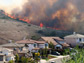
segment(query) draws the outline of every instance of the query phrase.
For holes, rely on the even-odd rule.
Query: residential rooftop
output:
[[[17,41],[16,43],[21,44],[32,44],[36,43],[39,44],[43,44],[47,42],[45,41],[40,41],[30,40],[26,39],[26,40]]]
[[[63,41],[64,40],[58,37],[41,37],[41,38],[49,43],[51,42],[55,45],[59,44],[55,41],[55,39],[59,41]]]
[[[2,47],[9,48],[13,48],[11,47],[15,48],[14,47],[16,48],[23,47],[25,46],[20,44],[14,43],[8,43],[6,44],[0,45]]]
[[[63,38],[84,38],[84,35],[80,34],[74,34],[66,36]]]

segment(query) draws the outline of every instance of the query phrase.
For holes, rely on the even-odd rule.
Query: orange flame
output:
[[[18,19],[25,22],[30,23],[30,20],[25,17],[26,18],[21,18],[19,15],[17,18],[13,15],[11,15],[7,13],[3,12],[5,13],[2,13],[9,17],[13,19]],[[63,29],[59,28],[58,28],[46,27],[49,28],[57,30],[61,30]],[[40,23],[40,27],[42,28],[44,26],[43,23]],[[66,29],[62,28],[64,29],[62,30],[67,30]]]
[[[19,17],[19,19],[17,16],[17,18],[13,15],[11,15],[7,13],[4,12],[5,15],[13,19],[18,19],[25,22],[30,23],[30,20],[26,18],[24,19],[23,17],[23,19]]]
[[[43,27],[43,23],[40,23],[40,27],[42,28]]]

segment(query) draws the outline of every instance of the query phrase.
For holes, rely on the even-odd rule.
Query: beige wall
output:
[[[73,47],[77,45],[79,45],[79,43],[77,43],[77,39],[75,38],[65,38],[64,41],[65,39],[66,43],[71,44],[72,48]]]

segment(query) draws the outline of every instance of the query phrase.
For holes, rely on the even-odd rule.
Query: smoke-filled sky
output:
[[[38,25],[41,23],[43,23],[45,26],[59,29],[68,30],[79,31],[81,27],[84,31],[83,27],[84,29],[83,25],[84,21],[84,0],[0,0],[0,8],[4,10],[6,12],[15,16],[19,18],[28,19],[32,22],[31,23]]]
[[[0,0],[0,9],[1,9],[8,13],[12,13],[10,12],[15,8],[19,8],[17,9],[21,10],[23,5],[24,5],[25,2],[27,2],[27,0]]]

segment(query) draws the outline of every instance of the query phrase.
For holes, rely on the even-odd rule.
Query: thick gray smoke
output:
[[[45,24],[43,25],[45,26],[59,29],[66,30],[79,31],[82,26],[82,30],[80,31],[83,31],[84,29],[83,24],[84,26],[83,22],[84,24],[84,0],[28,0],[28,2],[27,2],[23,5],[22,10],[20,10],[17,8],[16,8],[12,11],[12,15],[14,15],[19,18],[28,19],[32,22],[31,23],[38,25],[41,23]]]

